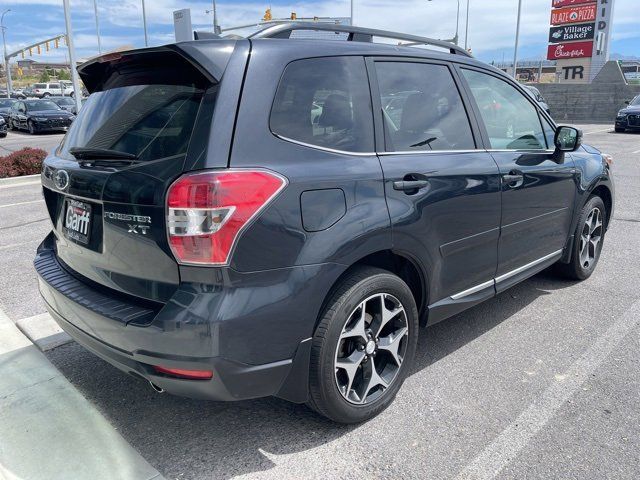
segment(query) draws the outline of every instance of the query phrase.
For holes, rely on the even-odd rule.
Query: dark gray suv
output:
[[[587,279],[597,264],[613,208],[614,191],[607,156],[581,142],[581,132],[571,127],[558,127],[523,88],[500,71],[474,59],[461,48],[437,40],[354,27],[292,24],[270,27],[245,40],[207,39],[105,55],[80,66],[80,75],[91,94],[62,143],[44,162],[41,182],[53,229],[40,246],[35,261],[42,294],[53,317],[77,342],[125,372],[149,382],[155,390],[198,398],[233,400],[272,396],[303,403],[337,422],[359,422],[376,415],[392,401],[410,370],[420,325],[433,324],[492,297],[550,265],[572,279]],[[294,38],[299,30],[336,31],[336,41]],[[375,43],[378,37],[400,39],[401,45]]]

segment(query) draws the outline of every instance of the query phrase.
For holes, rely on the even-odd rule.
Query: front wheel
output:
[[[336,422],[345,423],[358,423],[373,417],[386,408],[393,400],[409,370],[415,354],[418,330],[418,313],[412,292],[404,281],[388,271],[370,267],[362,267],[351,272],[341,283],[331,296],[313,338],[310,367],[310,405],[314,410]]]
[[[615,132],[618,133],[623,133],[627,130],[625,128],[615,127]]]
[[[575,280],[584,280],[590,277],[594,270],[599,259],[603,244],[605,235],[606,215],[606,209],[604,203],[600,197],[596,196],[592,196],[587,202],[581,211],[574,237],[574,241],[571,256],[571,261],[567,264],[558,264],[558,268],[561,274],[568,278]]]
[[[36,134],[36,130],[34,125],[32,121],[30,120],[29,119],[27,126],[28,124],[28,129],[29,133],[33,135]]]

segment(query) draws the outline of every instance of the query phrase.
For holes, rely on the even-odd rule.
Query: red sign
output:
[[[597,0],[552,0],[552,4],[553,8],[557,8],[570,6],[589,3],[596,3]]]
[[[593,41],[582,41],[584,42],[563,43],[556,45],[549,45],[547,59],[552,60],[582,58],[591,57],[593,52]]]
[[[573,23],[577,23],[590,22],[596,20],[597,6],[594,2],[594,4],[572,7],[558,9],[551,12],[551,25],[559,25]]]

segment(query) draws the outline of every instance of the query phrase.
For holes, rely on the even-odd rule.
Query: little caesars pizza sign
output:
[[[592,80],[604,64],[608,60],[612,13],[614,0],[552,0],[552,6],[549,35],[548,60],[557,60],[557,67],[556,71],[560,82],[586,83]]]

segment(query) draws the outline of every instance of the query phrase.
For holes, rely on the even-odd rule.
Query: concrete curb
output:
[[[16,322],[16,326],[43,352],[63,345],[72,341],[72,339],[67,333],[63,331],[48,313],[44,313],[36,316],[21,319]]]
[[[0,479],[52,478],[77,479],[138,479],[143,480],[162,479],[160,473],[146,461],[78,391],[18,329],[0,309],[0,436],[2,446],[0,450]]]
[[[15,177],[6,178],[0,179],[0,188],[7,186],[12,186],[27,185],[37,183],[39,183],[40,179],[40,173],[35,175],[31,175]]]

